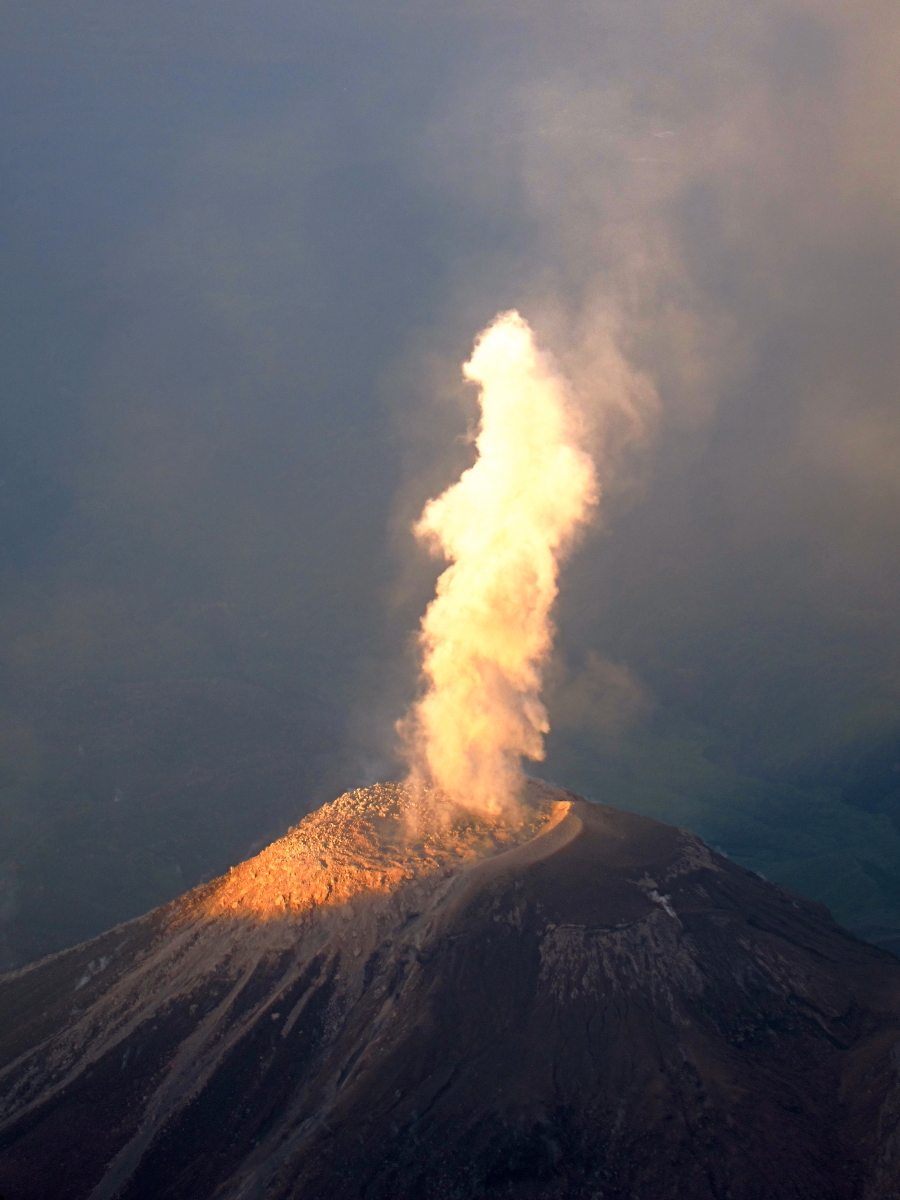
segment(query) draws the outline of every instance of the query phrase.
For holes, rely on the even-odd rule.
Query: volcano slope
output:
[[[515,1197],[525,1200],[897,1200],[900,1188],[900,961],[836,927],[825,909],[789,894],[710,851],[690,833],[531,783],[529,822],[513,833],[464,819],[444,827],[410,823],[410,797],[396,784],[350,793],[308,817],[283,839],[229,874],[138,920],[0,980],[0,1192],[6,1199],[237,1200],[438,1200]]]

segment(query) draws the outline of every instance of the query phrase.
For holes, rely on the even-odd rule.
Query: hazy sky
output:
[[[565,572],[550,702],[557,719],[547,769],[556,778],[674,820],[693,819],[680,800],[708,768],[724,826],[755,779],[774,830],[796,787],[868,815],[854,912],[861,919],[900,904],[900,874],[879,884],[900,828],[900,606],[900,337],[900,172],[898,168],[900,13],[894,1],[714,0],[422,2],[10,0],[0,18],[0,283],[2,358],[0,469],[0,881],[10,963],[135,913],[231,862],[335,790],[394,772],[390,728],[411,694],[407,644],[438,568],[416,552],[408,522],[469,458],[466,429],[475,407],[458,374],[476,332],[499,310],[518,306],[576,381],[589,414],[606,498],[601,519]],[[626,406],[607,369],[613,336],[643,383]],[[790,851],[833,872],[813,830]],[[57,929],[59,903],[77,915]]]

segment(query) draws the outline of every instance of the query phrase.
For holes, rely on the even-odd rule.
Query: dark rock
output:
[[[437,1200],[515,1197],[523,1200],[888,1200],[900,1196],[900,961],[839,928],[823,907],[795,897],[715,854],[687,832],[545,789],[537,798],[552,815],[529,839],[491,839],[484,829],[447,830],[410,846],[401,840],[402,790],[376,787],[325,807],[261,856],[162,909],[0,980],[0,1193],[14,1200],[195,1200],[260,1197],[281,1200]]]

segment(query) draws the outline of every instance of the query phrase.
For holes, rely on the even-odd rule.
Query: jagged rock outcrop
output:
[[[715,854],[687,832],[532,784],[530,821],[514,832],[471,821],[411,826],[408,796],[396,785],[355,792],[318,811],[252,861],[160,910],[0,980],[0,1192],[9,1198],[355,1200],[515,1197],[531,1200],[894,1200],[900,1192],[900,961],[838,928],[823,907],[794,897]]]

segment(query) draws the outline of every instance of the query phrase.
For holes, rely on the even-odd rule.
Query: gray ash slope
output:
[[[792,896],[712,852],[685,831],[532,784],[535,819],[514,837],[473,822],[404,839],[406,796],[397,786],[354,792],[305,819],[291,834],[220,879],[103,936],[0,979],[0,1193],[12,1200],[263,1200],[476,1200],[482,1196],[539,1200],[896,1200],[900,1195],[900,961],[841,930],[822,907]]]

